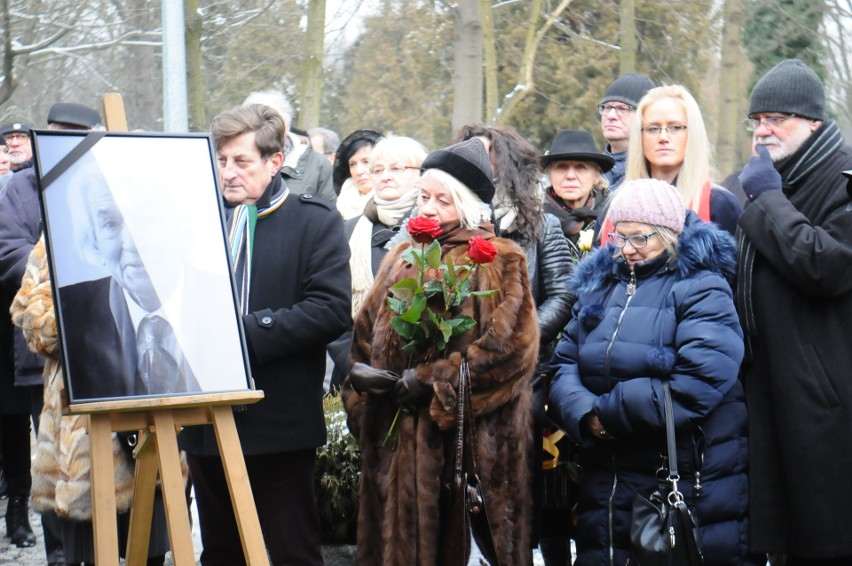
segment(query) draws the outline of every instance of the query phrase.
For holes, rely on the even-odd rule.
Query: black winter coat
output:
[[[843,143],[838,130],[832,152],[814,147],[816,139],[831,133],[833,124],[826,122],[796,154],[776,165],[784,183],[783,190],[768,191],[746,207],[738,223],[741,231],[737,301],[749,345],[743,370],[750,415],[751,453],[752,544],[755,551],[783,551],[806,557],[822,558],[852,555],[852,316],[852,189],[840,172],[852,169],[852,147]],[[826,159],[804,175],[795,174],[794,168],[807,169],[808,162],[822,157]]]
[[[326,433],[322,402],[325,367],[325,346],[350,326],[350,303],[349,248],[343,233],[343,220],[331,204],[312,194],[297,195],[291,193],[279,209],[256,222],[249,310],[243,318],[253,377],[257,388],[264,391],[264,399],[235,414],[235,419],[243,451],[247,455],[267,454],[316,448],[326,442]],[[212,427],[189,428],[181,434],[183,448],[194,455],[212,455],[218,453]]]
[[[3,311],[8,313],[8,306],[20,287],[25,268],[30,254],[41,235],[41,215],[35,171],[33,167],[29,167],[14,174],[0,197],[0,285],[4,294],[10,297]],[[14,356],[14,381],[17,386],[42,385],[43,360],[39,355],[29,350],[20,329],[15,328],[13,335],[11,329],[11,321],[9,321],[10,337],[14,337],[14,347],[7,348],[4,341],[3,352]]]

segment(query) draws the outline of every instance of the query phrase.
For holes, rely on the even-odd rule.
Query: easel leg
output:
[[[232,505],[239,531],[247,566],[268,566],[269,562],[246,469],[245,462],[237,433],[231,406],[215,406],[211,408],[216,436],[224,470],[230,493]]]
[[[158,467],[158,451],[153,436],[146,432],[139,435],[139,443],[136,453],[136,467],[133,498],[131,510],[126,561],[126,566],[144,566],[147,561]]]
[[[176,566],[193,566],[195,562],[189,522],[189,516],[183,486],[174,416],[171,411],[155,411],[154,416],[155,433],[159,457],[161,483],[173,557]]]
[[[89,419],[89,431],[91,462],[92,505],[93,525],[96,563],[100,566],[119,566],[118,550],[118,541],[116,517],[115,486],[113,465],[112,432],[110,416],[106,414],[92,414]]]

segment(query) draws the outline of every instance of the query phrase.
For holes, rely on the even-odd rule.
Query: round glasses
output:
[[[656,230],[646,234],[639,234],[628,236],[624,236],[615,232],[609,233],[609,239],[616,247],[621,248],[625,247],[628,241],[634,249],[640,249],[646,247],[648,242],[649,238],[657,234]]]

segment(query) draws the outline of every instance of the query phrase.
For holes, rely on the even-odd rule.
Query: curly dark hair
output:
[[[518,241],[523,245],[538,241],[543,226],[543,201],[537,192],[541,172],[537,150],[511,126],[492,126],[480,123],[464,125],[455,138],[457,142],[480,136],[490,139],[492,163],[496,166],[494,184],[498,187],[498,191],[508,196],[517,212],[515,223]]]

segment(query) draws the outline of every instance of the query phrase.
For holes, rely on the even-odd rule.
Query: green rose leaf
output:
[[[454,318],[447,321],[452,328],[452,335],[460,335],[472,329],[476,325],[476,321],[472,317],[464,315],[459,317]]]
[[[478,291],[473,291],[469,294],[476,296],[485,297],[490,296],[498,292],[498,290],[494,289],[496,290]]]
[[[410,308],[400,317],[405,321],[409,323],[417,323],[426,307],[427,300],[425,296],[421,294],[416,294],[413,298]]]
[[[410,323],[404,320],[399,316],[394,316],[391,320],[392,327],[396,333],[405,339],[409,340],[412,339],[416,325]]]
[[[426,297],[431,297],[443,293],[444,285],[440,281],[434,280],[430,280],[424,284],[423,292]]]
[[[425,259],[426,263],[430,268],[435,269],[439,268],[440,264],[441,256],[441,249],[440,245],[436,239],[429,246],[426,251],[425,255]]]
[[[392,297],[388,297],[387,302],[389,309],[393,312],[401,315],[405,313],[408,306],[406,302],[400,300]]]
[[[443,338],[443,342],[446,343],[454,333],[454,329],[450,323],[446,320],[441,320],[438,326]],[[439,349],[442,349],[439,345]]]
[[[417,341],[412,340],[401,348],[402,352],[412,357],[417,351],[418,347]]]
[[[419,269],[423,263],[422,258],[422,251],[415,247],[410,247],[402,254],[402,259],[407,262],[412,264],[415,267]]]
[[[406,301],[411,299],[418,288],[418,283],[416,279],[412,278],[407,278],[402,280],[401,280],[390,287],[390,292],[397,298]]]

